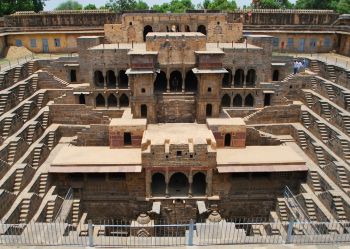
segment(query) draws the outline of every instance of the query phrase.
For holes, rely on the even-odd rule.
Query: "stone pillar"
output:
[[[206,189],[206,195],[208,196],[212,196],[212,169],[208,169],[207,171],[206,178],[206,184],[207,182]]]
[[[189,183],[189,194],[188,192],[189,197],[192,197],[192,187],[193,179],[192,172],[190,172],[188,177]]]
[[[145,176],[146,180],[146,197],[152,197],[151,189],[151,185],[152,181],[151,172],[148,170],[146,170],[146,178]]]
[[[185,77],[183,77],[184,73],[184,68],[182,71],[182,93],[186,92],[185,91]]]
[[[244,70],[243,79],[243,87],[246,88],[246,76],[248,75],[246,75]]]
[[[230,102],[230,107],[233,107],[233,103],[234,95],[232,92]]]
[[[105,69],[103,71],[104,84],[104,88],[107,88],[107,77]]]
[[[169,183],[169,173],[170,172],[166,171],[165,176],[165,180],[166,186],[165,195],[168,199],[169,195],[169,191],[168,187]]]
[[[167,87],[166,92],[170,92],[170,78],[169,69],[167,68],[166,76],[167,80]]]
[[[108,97],[105,93],[104,95],[105,101],[105,108],[108,108]]]
[[[235,87],[234,86],[234,78],[235,72],[233,68],[231,68],[231,88]]]
[[[119,76],[118,78],[119,74],[118,72],[119,72],[117,68],[116,70],[116,75],[115,73],[116,79],[116,89],[119,89]]]
[[[120,96],[121,95],[117,94],[117,107],[120,108]]]

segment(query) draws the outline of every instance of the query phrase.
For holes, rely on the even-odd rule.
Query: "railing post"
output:
[[[293,227],[294,226],[294,222],[292,219],[290,222],[289,220],[287,234],[286,242],[287,244],[291,243]]]
[[[88,243],[89,247],[93,247],[94,246],[93,241],[93,227],[92,220],[88,220]]]
[[[193,219],[191,219],[189,225],[188,241],[188,246],[193,246],[193,240],[194,226]]]

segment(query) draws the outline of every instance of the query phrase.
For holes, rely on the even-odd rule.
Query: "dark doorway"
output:
[[[231,99],[229,95],[227,94],[225,94],[222,98],[221,102],[221,106],[224,107],[230,107],[231,103]]]
[[[164,71],[161,71],[161,72],[157,74],[156,79],[154,83],[154,92],[166,92],[167,86],[167,79],[166,75]]]
[[[120,97],[119,101],[120,103],[120,107],[128,107],[129,105],[129,99],[126,94],[122,94]]]
[[[271,80],[275,81],[278,81],[279,79],[279,70],[274,70],[273,75],[273,79]]]
[[[102,94],[98,94],[96,98],[96,107],[105,107],[105,99]]]
[[[141,117],[143,118],[147,118],[147,105],[143,104],[141,106]]]
[[[132,141],[131,134],[130,132],[124,132],[124,145],[128,146],[126,145],[132,145]]]
[[[189,25],[186,25],[185,28],[185,32],[191,32],[190,29]]]
[[[102,72],[100,71],[95,71],[94,74],[94,83],[97,88],[103,88],[104,86],[104,77]]]
[[[116,88],[116,77],[114,71],[110,70],[108,70],[106,74],[107,86],[109,88]]]
[[[191,70],[187,72],[185,79],[185,91],[194,92],[196,92],[197,91],[198,83],[197,77],[195,75],[192,71],[193,70]]]
[[[225,69],[229,72],[225,74],[224,75],[222,82],[222,87],[227,87],[225,88],[231,87],[232,79],[232,71],[229,69]]]
[[[178,92],[182,91],[182,76],[180,72],[178,71],[173,71],[170,75],[170,91],[174,92]]]
[[[110,94],[107,100],[108,106],[109,107],[117,107],[117,99],[114,94]]]
[[[206,27],[203,25],[199,25],[197,29],[197,32],[199,32],[205,35],[207,34]]]
[[[224,142],[224,146],[226,147],[230,147],[231,145],[231,134],[227,133],[228,134],[225,134]]]
[[[81,93],[79,96],[79,104],[86,104],[85,97],[85,95]]]
[[[249,87],[253,87],[255,86],[256,78],[256,73],[254,69],[252,69],[248,70],[248,71],[246,79],[246,86]]]
[[[241,95],[239,95],[239,94],[235,96],[233,100],[233,107],[242,107],[242,103],[243,103]]]
[[[185,174],[181,173],[176,173],[172,175],[169,182],[169,194],[172,196],[188,196],[189,190],[189,183],[187,178]]]
[[[128,88],[128,76],[126,74],[125,70],[120,70],[119,73],[118,78],[118,82],[119,88],[126,89]]]
[[[152,177],[152,178],[151,188],[152,196],[165,196],[166,192],[166,187],[165,178],[163,174],[159,173],[155,173]]]
[[[76,82],[77,80],[76,74],[76,70],[71,70],[70,73],[70,81],[72,82]]]
[[[206,107],[206,115],[207,117],[211,117],[212,115],[212,105],[211,104],[207,104]]]
[[[266,93],[264,97],[264,106],[270,106],[271,104],[271,94],[270,93]]]
[[[143,30],[143,39],[144,43],[146,40],[146,36],[149,32],[153,32],[153,30],[151,26],[150,25],[146,25]]]
[[[244,71],[242,69],[238,69],[235,71],[234,80],[234,86],[237,87],[243,87],[244,77]]]
[[[206,195],[206,176],[204,173],[198,172],[193,177],[192,190],[192,194],[195,196],[201,196]]]
[[[245,106],[248,107],[253,107],[254,105],[254,99],[252,95],[250,94],[248,94],[245,99]]]

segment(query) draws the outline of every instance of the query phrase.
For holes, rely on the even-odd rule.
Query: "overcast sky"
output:
[[[59,4],[65,1],[66,0],[47,0],[46,3],[45,10],[52,10],[56,8]],[[92,3],[99,7],[105,4],[109,0],[76,0],[83,5],[88,5],[86,4]],[[166,2],[170,2],[170,0],[143,0],[148,3],[147,4],[151,6],[154,4],[158,4]],[[253,1],[249,0],[236,0],[237,4],[241,7],[244,5],[248,5]],[[202,0],[192,0],[192,2],[196,4],[202,2]],[[291,2],[295,2],[295,0],[291,0]]]

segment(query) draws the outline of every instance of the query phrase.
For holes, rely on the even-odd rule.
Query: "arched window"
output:
[[[149,32],[153,32],[153,30],[151,26],[150,25],[146,25],[143,30],[143,40],[146,41],[146,36]]]
[[[221,102],[221,106],[224,107],[230,107],[231,103],[231,99],[229,95],[227,94],[225,94],[222,98]]]
[[[94,72],[94,83],[97,88],[103,88],[104,86],[104,77],[102,72],[97,70],[97,71]]]
[[[118,80],[119,88],[127,89],[128,87],[128,77],[125,72],[125,70],[121,70],[119,71]]]
[[[175,92],[183,91],[182,90],[182,76],[180,72],[178,71],[173,71],[170,75],[170,91]]]
[[[235,71],[234,80],[234,86],[237,87],[243,87],[244,77],[244,71],[242,69],[238,69]]]
[[[164,196],[166,193],[166,184],[164,175],[160,173],[156,173],[152,175],[152,179],[151,188],[152,196]]]
[[[86,103],[85,99],[85,95],[81,93],[79,96],[79,104],[85,104]]]
[[[164,71],[161,71],[161,72],[157,74],[156,79],[154,83],[154,92],[166,92],[167,86],[167,79],[166,75]]]
[[[225,73],[223,78],[222,81],[222,87],[231,87],[232,79],[232,71],[230,69],[225,69],[229,72],[227,73]]]
[[[206,27],[203,25],[199,25],[197,28],[197,32],[199,32],[205,35],[207,34]]]
[[[206,115],[207,117],[211,117],[212,115],[212,105],[211,104],[207,104],[206,107]]]
[[[185,91],[195,92],[197,91],[198,83],[197,77],[195,75],[192,71],[193,70],[189,70],[186,75],[185,80]]]
[[[272,78],[273,81],[278,81],[279,79],[279,70],[274,70],[273,73],[273,78],[272,76],[273,80]]]
[[[107,87],[110,88],[116,88],[116,77],[114,71],[110,70],[109,69],[106,73]]]
[[[185,32],[192,32],[190,30],[190,26],[188,25],[186,25],[185,28]]]
[[[117,99],[114,94],[110,94],[107,100],[108,106],[109,107],[117,107]]]
[[[126,94],[122,94],[119,99],[120,105],[120,107],[128,107],[129,105],[129,99]]]
[[[169,189],[169,194],[172,196],[188,196],[189,190],[189,184],[188,179],[186,175],[182,173],[174,173],[170,178],[168,189]]]
[[[143,104],[142,104],[140,108],[141,110],[140,109],[141,113],[141,117],[143,118],[147,118],[147,105]]]
[[[203,173],[199,172],[193,175],[192,191],[192,194],[196,196],[202,196],[206,194],[206,175]]]
[[[228,134],[225,134],[224,142],[224,146],[228,147],[231,146],[231,134],[227,133]]]
[[[253,87],[255,86],[256,78],[256,73],[254,69],[250,69],[250,71],[249,69],[246,77],[246,86],[249,87]]]
[[[252,95],[250,94],[248,94],[245,98],[245,106],[248,107],[253,107],[254,105],[254,99]]]
[[[239,94],[235,96],[233,100],[233,106],[236,107],[242,107],[242,99],[241,94],[240,96]]]
[[[98,94],[96,98],[96,107],[105,107],[105,99],[102,94]]]

